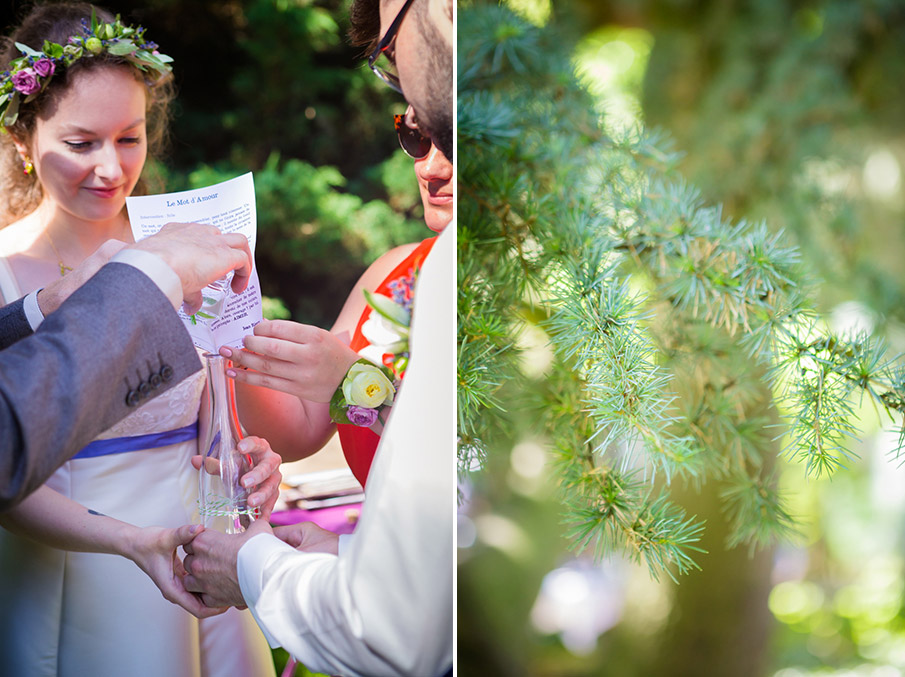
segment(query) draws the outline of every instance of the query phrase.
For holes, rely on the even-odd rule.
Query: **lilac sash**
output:
[[[198,420],[186,426],[178,429],[140,435],[98,440],[91,442],[71,458],[91,458],[108,455],[156,448],[191,440],[196,439],[198,435]]]

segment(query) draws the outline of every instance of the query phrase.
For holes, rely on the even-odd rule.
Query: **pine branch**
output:
[[[591,547],[596,557],[601,558],[616,552],[623,552],[633,561],[646,563],[652,577],[656,579],[664,572],[675,582],[674,568],[678,574],[685,574],[692,569],[699,568],[692,558],[691,552],[705,552],[694,544],[698,542],[704,526],[691,518],[686,518],[681,508],[669,502],[666,496],[651,498],[647,480],[638,479],[637,472],[622,474],[611,468],[593,466],[593,454],[587,454],[579,457],[576,465],[586,466],[583,471],[573,470],[567,488],[575,491],[567,498],[570,509],[567,521],[567,534],[573,541],[573,547],[580,551]]]
[[[899,449],[905,446],[905,368],[871,337],[835,337],[824,329],[811,299],[813,286],[799,252],[784,233],[771,231],[765,223],[727,222],[719,207],[705,205],[696,189],[674,175],[677,156],[664,135],[635,128],[618,134],[602,120],[572,71],[567,45],[554,28],[536,28],[499,6],[477,3],[459,13],[459,308],[459,373],[460,469],[472,467],[498,448],[508,451],[522,434],[548,438],[554,451],[568,531],[578,548],[592,548],[599,557],[619,550],[647,563],[653,576],[691,571],[702,527],[669,500],[668,481],[677,476],[700,483],[719,480],[732,532],[729,544],[757,547],[790,535],[794,524],[774,486],[773,407],[786,416],[787,454],[800,460],[810,474],[830,473],[854,457],[847,445],[857,431],[856,400],[865,397],[900,427]],[[527,320],[547,332],[556,361],[536,382],[525,376],[516,346],[519,330]],[[529,411],[529,430],[513,421]],[[667,486],[654,494],[655,479],[667,480]]]

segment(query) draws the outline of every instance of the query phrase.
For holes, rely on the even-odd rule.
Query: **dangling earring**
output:
[[[24,155],[22,165],[23,163],[23,172],[26,176],[30,176],[34,170],[34,166],[29,157]]]

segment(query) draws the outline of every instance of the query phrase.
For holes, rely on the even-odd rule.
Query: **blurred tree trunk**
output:
[[[738,337],[725,331],[680,321],[671,330],[667,324],[659,328],[658,336],[671,360],[682,432],[694,436],[708,464],[724,470],[708,483],[674,481],[670,496],[706,526],[699,546],[707,552],[695,558],[701,570],[680,577],[670,590],[672,601],[669,617],[660,634],[649,674],[659,677],[762,677],[768,658],[768,642],[772,619],[768,606],[773,546],[756,548],[754,543],[731,547],[739,538],[739,518],[728,495],[734,488],[733,463],[745,468],[746,473],[770,486],[780,446],[770,431],[778,422],[764,368],[752,365],[735,346]],[[752,526],[761,515],[749,511],[743,521],[757,534],[760,528]]]
[[[760,550],[750,557],[746,547],[727,549],[724,544],[730,530],[722,516],[723,507],[714,484],[710,483],[699,493],[691,489],[679,495],[678,500],[707,525],[701,544],[709,553],[698,558],[702,571],[682,577],[679,585],[673,587],[673,605],[669,619],[662,632],[660,646],[650,674],[659,677],[763,677],[766,663],[768,641],[772,618],[766,603],[770,588],[771,551]]]

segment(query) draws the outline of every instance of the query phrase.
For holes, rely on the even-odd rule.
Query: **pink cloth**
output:
[[[350,515],[360,516],[362,503],[353,503],[345,505],[323,508],[314,510],[296,509],[275,512],[271,515],[270,522],[275,526],[282,526],[307,521],[313,522],[322,528],[338,534],[348,534],[354,531],[358,521],[357,519],[350,521]]]

